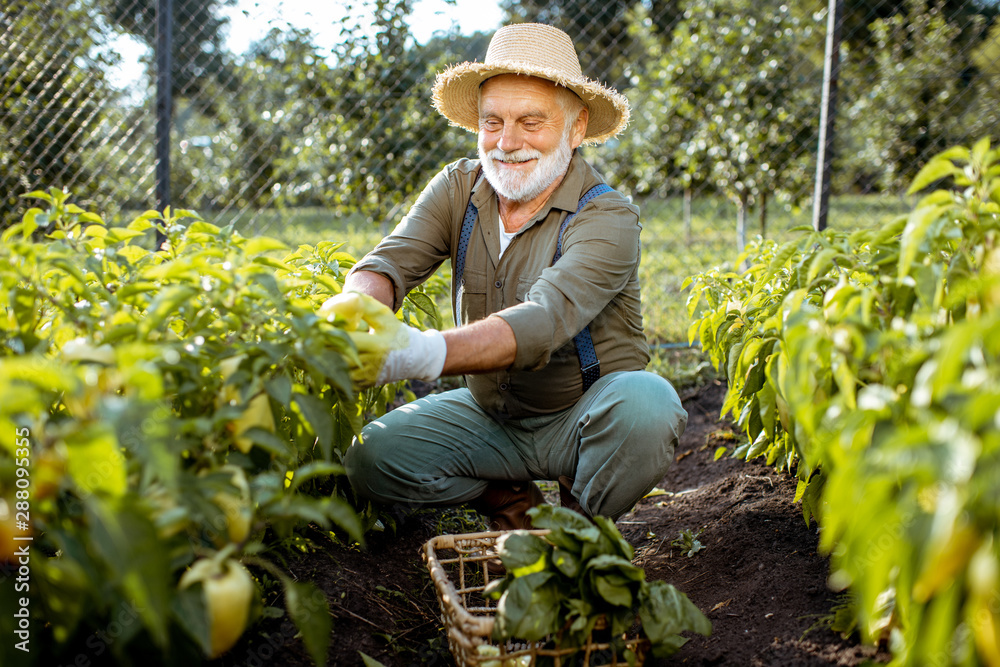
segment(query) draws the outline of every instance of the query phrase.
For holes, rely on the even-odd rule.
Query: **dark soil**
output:
[[[714,452],[721,444],[731,445],[734,437],[730,423],[718,419],[725,387],[715,383],[684,399],[690,422],[676,452],[676,462],[659,486],[668,494],[644,499],[617,523],[622,534],[635,547],[636,563],[643,567],[648,580],[666,580],[681,589],[713,622],[713,635],[707,639],[696,635],[671,659],[647,664],[707,666],[796,666],[861,665],[867,661],[885,662],[889,656],[835,634],[822,620],[829,617],[838,595],[827,588],[828,560],[817,553],[817,528],[805,525],[799,505],[793,503],[795,480],[766,466],[725,458],[714,461]],[[294,577],[315,583],[326,593],[334,618],[334,635],[327,662],[331,665],[363,665],[362,652],[387,666],[453,664],[431,582],[418,550],[438,532],[465,532],[483,529],[473,524],[471,512],[419,511],[400,520],[395,530],[370,535],[365,549],[351,548],[318,536],[319,548],[288,563]],[[311,665],[306,652],[288,623],[277,619],[261,623],[267,632],[242,641],[221,663],[229,665]],[[691,555],[673,544],[683,530],[696,535],[703,548]]]

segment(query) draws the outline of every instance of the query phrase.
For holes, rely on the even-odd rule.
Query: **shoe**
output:
[[[572,494],[572,487],[575,480],[565,475],[558,478],[560,502],[561,506],[574,511],[580,514],[586,518],[592,520],[592,516],[587,511],[583,509],[579,502]]]
[[[470,503],[472,507],[489,518],[490,530],[505,531],[532,528],[530,519],[527,515],[528,510],[545,502],[543,494],[534,482],[490,481],[485,491]]]

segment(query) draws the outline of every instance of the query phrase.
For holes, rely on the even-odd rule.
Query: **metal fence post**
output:
[[[838,81],[840,64],[839,53],[840,49],[842,16],[843,12],[842,0],[829,0],[823,88],[822,95],[816,178],[813,207],[813,227],[817,232],[826,228],[829,210],[830,182],[832,168]]]
[[[170,205],[170,134],[172,122],[172,27],[173,19],[172,0],[157,0],[156,61],[156,197],[158,210],[162,211]],[[161,246],[166,239],[162,226],[157,232],[157,248]]]

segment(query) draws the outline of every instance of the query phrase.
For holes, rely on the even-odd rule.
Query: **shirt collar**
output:
[[[571,212],[576,210],[582,193],[585,177],[585,170],[583,166],[583,159],[578,151],[574,151],[574,153],[565,176],[560,184],[550,197],[543,212],[543,217],[548,215],[549,209],[556,208]]]

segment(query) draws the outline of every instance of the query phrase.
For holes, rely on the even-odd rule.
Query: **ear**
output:
[[[571,133],[570,140],[571,148],[576,149],[581,145],[585,137],[589,119],[588,109],[583,107],[575,120],[573,129]]]

